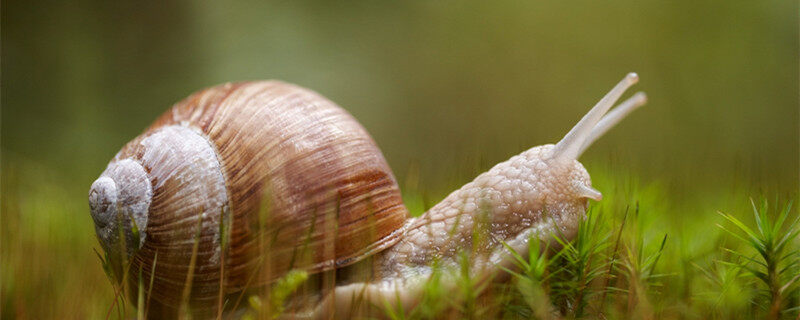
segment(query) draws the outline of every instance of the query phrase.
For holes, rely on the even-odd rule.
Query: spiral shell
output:
[[[380,151],[363,127],[350,115],[332,102],[309,90],[277,81],[224,84],[195,93],[174,106],[119,152],[90,190],[90,202],[98,236],[107,252],[115,250],[120,233],[114,231],[115,221],[135,225],[139,231],[138,250],[128,252],[131,259],[130,278],[135,280],[141,271],[143,284],[152,283],[150,312],[174,312],[186,297],[190,306],[198,310],[214,309],[219,298],[268,284],[294,268],[314,273],[349,265],[393,244],[399,239],[407,214],[395,178]],[[127,242],[137,242],[128,230]]]

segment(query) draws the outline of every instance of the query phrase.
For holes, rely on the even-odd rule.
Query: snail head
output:
[[[590,145],[631,112],[646,103],[646,95],[642,92],[638,92],[609,112],[608,111],[627,89],[638,81],[638,76],[634,73],[629,73],[586,114],[558,143],[534,147],[493,168],[489,175],[481,181],[480,185],[499,192],[502,196],[501,203],[509,208],[498,210],[508,214],[502,214],[495,219],[502,222],[515,220],[520,232],[510,232],[523,236],[522,231],[537,232],[526,228],[527,220],[536,220],[540,215],[547,214],[552,216],[565,234],[575,231],[579,218],[585,215],[588,198],[599,202],[602,198],[601,192],[592,187],[590,175],[584,167],[577,159]],[[512,217],[517,214],[520,218]]]
[[[542,162],[539,167],[547,166],[549,170],[541,170],[540,174],[544,176],[554,190],[547,194],[558,194],[565,198],[561,202],[571,199],[591,199],[597,201],[602,200],[602,194],[592,187],[588,172],[577,160],[584,151],[594,142],[634,110],[647,102],[647,96],[642,92],[638,92],[609,112],[609,110],[628,88],[638,82],[638,75],[634,73],[629,73],[610,91],[555,145],[547,145],[533,148],[525,153],[539,153],[537,159]]]

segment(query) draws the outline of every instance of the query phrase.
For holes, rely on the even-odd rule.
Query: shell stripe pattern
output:
[[[179,102],[155,121],[141,136],[127,145],[120,154],[134,154],[144,138],[166,131],[193,132],[206,140],[216,156],[225,190],[216,190],[212,181],[194,196],[226,194],[227,203],[219,203],[197,200],[203,206],[178,200],[176,194],[187,185],[189,177],[172,175],[172,181],[160,181],[152,170],[152,164],[145,166],[155,187],[145,243],[134,259],[143,269],[145,283],[149,282],[150,267],[155,259],[157,279],[152,297],[166,304],[177,305],[184,283],[195,240],[199,241],[190,298],[195,305],[218,299],[220,264],[224,264],[225,294],[271,282],[295,267],[313,273],[348,265],[394,244],[403,233],[403,226],[408,216],[395,179],[379,149],[363,127],[347,112],[313,91],[278,81],[262,81],[225,84],[200,91]],[[220,256],[221,234],[229,235],[224,253]],[[224,226],[230,219],[230,232],[220,234],[220,219]],[[191,164],[203,159],[184,159]],[[206,179],[214,180],[208,172]]]

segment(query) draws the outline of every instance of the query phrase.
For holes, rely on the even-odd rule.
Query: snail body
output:
[[[625,90],[639,79],[631,73],[602,99],[558,144],[534,147],[496,166],[453,193],[420,217],[411,218],[402,202],[399,187],[381,152],[367,132],[353,117],[332,102],[307,89],[277,81],[248,82],[220,85],[195,93],[172,107],[139,136],[124,146],[90,188],[89,203],[99,241],[118,273],[141,273],[143,283],[152,283],[147,314],[154,317],[174,316],[182,304],[188,304],[197,316],[216,314],[220,300],[233,300],[244,292],[269,285],[295,268],[314,275],[369,261],[374,276],[368,281],[352,281],[327,289],[315,305],[298,307],[297,316],[316,318],[333,311],[342,316],[352,307],[354,293],[365,293],[366,301],[379,302],[398,297],[409,306],[418,294],[418,280],[429,274],[432,260],[455,266],[458,252],[467,249],[477,253],[472,261],[476,275],[487,275],[509,259],[503,241],[522,253],[530,236],[545,238],[557,230],[570,239],[586,209],[587,199],[601,200],[601,194],[592,188],[589,175],[577,159],[583,150],[631,111],[646,102],[641,92],[605,115]],[[475,229],[480,229],[483,241],[475,241]]]

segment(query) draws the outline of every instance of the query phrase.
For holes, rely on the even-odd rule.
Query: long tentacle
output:
[[[638,92],[633,96],[614,108],[597,123],[578,152],[578,155],[580,155],[599,138],[618,123],[630,113],[647,102],[647,95],[643,92]]]
[[[580,153],[581,148],[593,129],[603,116],[613,105],[629,87],[638,82],[638,75],[635,73],[629,73],[590,110],[565,136],[562,140],[557,143],[553,157],[557,159],[577,159]]]

